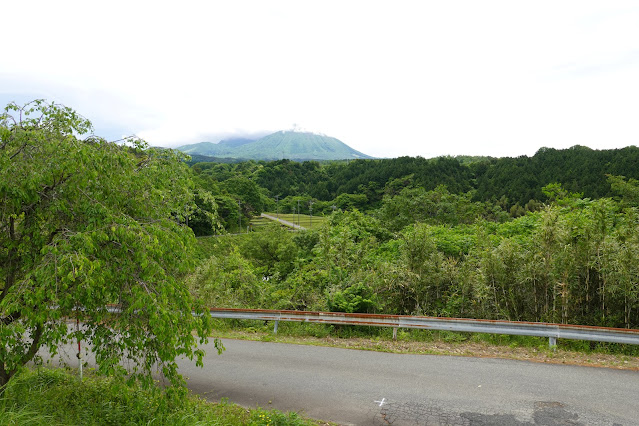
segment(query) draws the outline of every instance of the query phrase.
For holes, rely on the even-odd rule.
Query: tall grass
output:
[[[169,393],[159,388],[146,390],[135,386],[130,386],[120,379],[100,377],[89,374],[82,382],[70,372],[62,369],[50,369],[43,368],[36,370],[24,370],[9,383],[0,397],[0,426],[19,425],[190,425],[273,425],[292,426],[318,424],[292,413],[284,413],[274,410],[248,409],[223,401],[213,404],[199,398],[178,393]]]

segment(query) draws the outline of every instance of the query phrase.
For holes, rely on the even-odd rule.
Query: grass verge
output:
[[[339,326],[320,324],[280,322],[278,328],[278,334],[273,334],[273,324],[261,321],[239,320],[216,320],[216,336],[223,338],[323,346],[397,353],[501,358],[537,362],[612,368],[619,369],[639,370],[639,347],[635,346],[581,341],[559,340],[557,348],[551,349],[546,338],[472,333],[399,329],[397,335],[397,340],[392,340],[392,329],[388,328],[357,326]]]
[[[24,370],[11,380],[0,397],[0,426],[17,425],[206,425],[268,425],[295,426],[326,425],[327,423],[306,419],[294,413],[283,413],[277,410],[247,409],[223,400],[219,403],[211,403],[192,395],[172,395],[158,388],[147,390],[125,384],[122,380],[88,374],[82,382],[68,370],[40,368],[35,370]]]

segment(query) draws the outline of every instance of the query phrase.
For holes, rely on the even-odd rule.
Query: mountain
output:
[[[255,139],[239,138],[225,139],[217,143],[205,142],[181,146],[176,149],[193,156],[196,155],[201,156],[223,158],[238,158],[235,154],[236,149],[244,145],[255,142]]]
[[[335,138],[313,133],[293,131],[280,131],[256,140],[237,138],[222,141],[216,144],[209,142],[180,146],[176,149],[191,155],[200,155],[221,158],[228,158],[262,160],[275,160],[284,158],[297,161],[312,160],[372,159],[372,157],[357,151]]]
[[[254,142],[255,140],[256,139],[238,138],[231,138],[233,139],[228,139],[220,141],[217,145],[221,147],[236,148],[243,145]]]
[[[219,149],[218,144],[210,142],[201,142],[195,144],[185,145],[175,148],[178,150],[188,154],[196,154],[210,156],[215,156]]]

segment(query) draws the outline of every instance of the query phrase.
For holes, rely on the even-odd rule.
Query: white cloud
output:
[[[4,33],[12,35],[10,51],[0,58],[0,97],[19,94],[43,96],[67,104],[95,121],[98,133],[135,133],[155,144],[187,143],[219,137],[292,128],[292,123],[336,137],[362,152],[375,156],[471,154],[500,155],[531,155],[542,146],[565,147],[580,144],[600,149],[637,144],[639,45],[639,7],[632,1],[559,1],[555,2],[469,1],[436,2],[342,1],[240,1],[232,2],[186,1],[179,4],[150,1],[115,1],[97,4],[81,1],[47,1],[13,2],[4,6]]]

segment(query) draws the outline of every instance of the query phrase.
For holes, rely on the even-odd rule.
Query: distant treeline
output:
[[[606,175],[623,176],[639,180],[639,148],[634,146],[610,150],[594,150],[580,145],[564,150],[542,148],[533,157],[502,158],[478,157],[440,157],[432,159],[417,157],[403,157],[391,159],[341,161],[332,162],[254,161],[231,163],[204,162],[194,164],[193,168],[203,185],[217,195],[221,217],[230,225],[237,222],[238,211],[247,216],[266,210],[283,209],[279,211],[293,212],[299,204],[303,213],[310,213],[309,204],[313,206],[313,214],[323,214],[337,209],[348,210],[355,208],[365,211],[381,208],[385,198],[398,196],[407,188],[429,191],[444,188],[448,193],[466,197],[473,202],[489,203],[497,206],[513,217],[535,210],[550,198],[541,189],[550,183],[560,183],[565,191],[579,194],[584,198],[596,199],[613,196]]]

